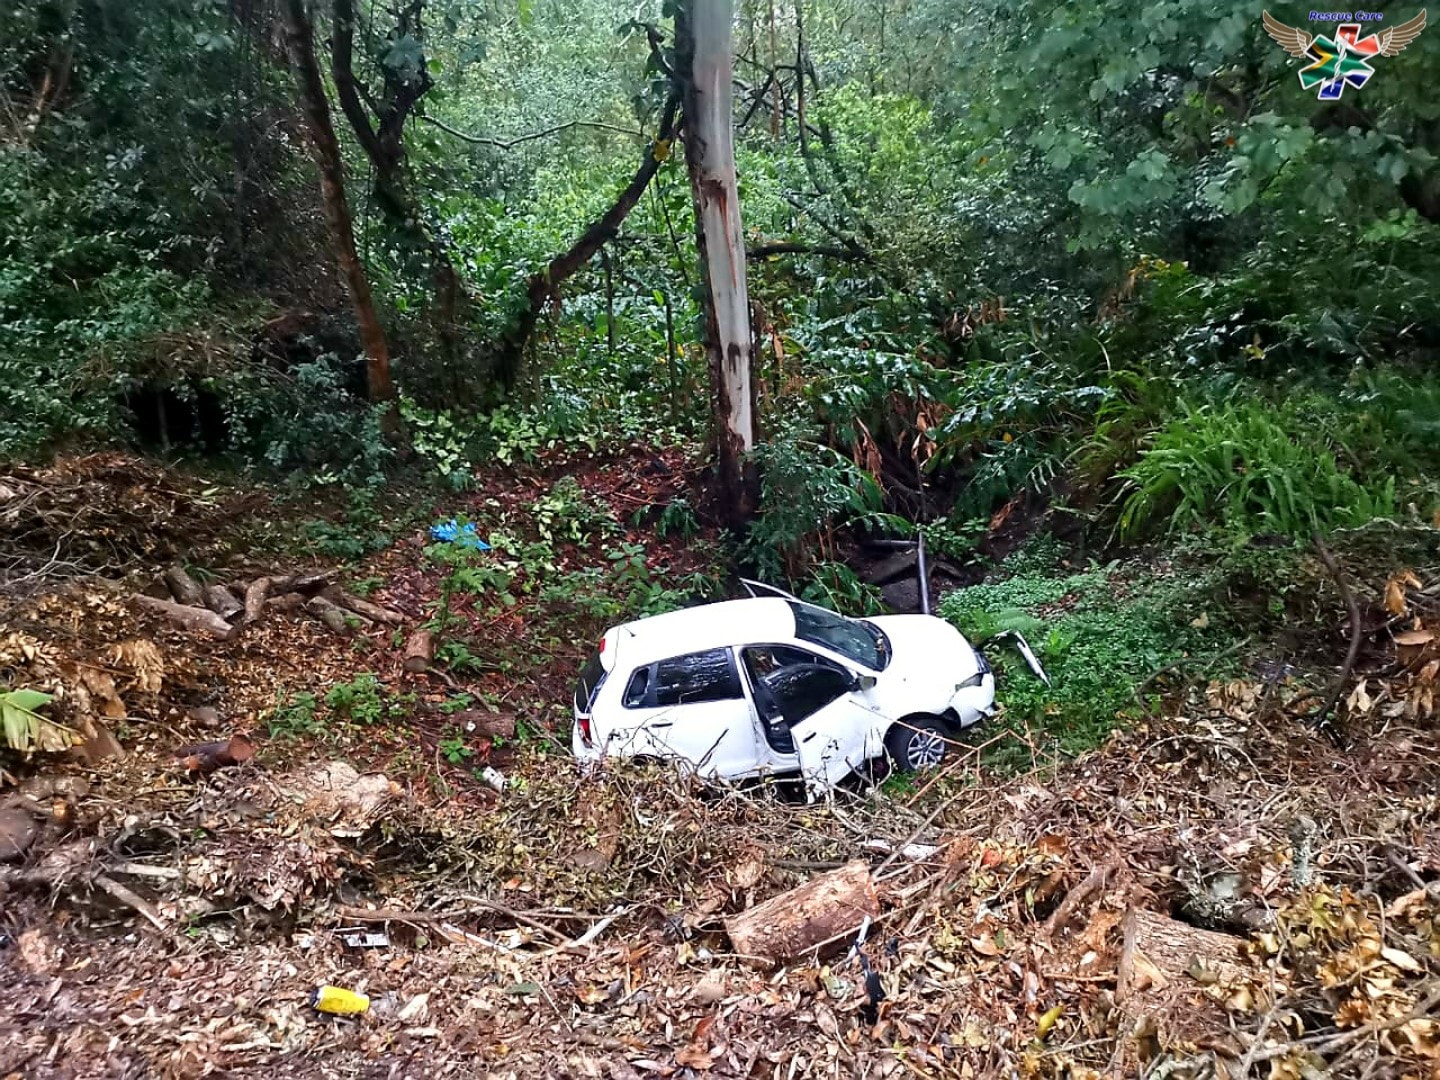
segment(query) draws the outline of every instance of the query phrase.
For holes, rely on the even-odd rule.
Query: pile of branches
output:
[[[139,564],[163,562],[173,558],[219,520],[220,512],[195,485],[160,465],[116,452],[63,458],[44,468],[13,467],[0,473],[0,594],[33,591],[47,582],[87,574],[119,574]]]

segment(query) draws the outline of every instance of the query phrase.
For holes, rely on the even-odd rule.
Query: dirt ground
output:
[[[29,830],[0,870],[0,1077],[826,1077],[1435,1075],[1440,1056],[1440,765],[1433,698],[1440,660],[1422,579],[1372,583],[1364,601],[1381,616],[1334,726],[1314,727],[1315,698],[1291,672],[1185,689],[1161,716],[1075,761],[999,778],[981,767],[984,733],[938,776],[910,790],[842,793],[825,805],[794,805],[765,792],[706,789],[657,767],[582,774],[561,747],[572,676],[596,630],[583,610],[543,611],[527,594],[507,610],[465,608],[464,637],[484,655],[464,672],[404,670],[406,641],[433,610],[441,575],[422,553],[431,519],[519,512],[550,487],[555,471],[504,477],[416,516],[414,527],[343,575],[401,620],[334,634],[304,611],[274,611],[225,641],[188,632],[133,602],[177,558],[236,578],[317,568],[302,549],[234,550],[235,521],[284,512],[253,492],[239,497],[144,463],[113,455],[0,478],[0,532],[9,546],[0,611],[0,684],[59,691],[55,714],[91,736],[82,752],[5,760],[0,846]],[[859,859],[876,887],[879,915],[867,929],[773,965],[736,954],[725,921],[767,899]],[[631,517],[688,490],[683,461],[645,452],[563,466],[621,525],[610,546],[633,542],[675,573],[705,573],[704,544],[643,529]],[[384,716],[275,727],[276,707],[364,672],[383,688]],[[241,734],[254,754],[199,776],[180,750]],[[323,1015],[308,1004],[321,984],[369,995],[361,1016]],[[604,561],[605,551],[568,543],[558,558],[575,569]],[[476,776],[487,765],[510,780],[500,792]]]

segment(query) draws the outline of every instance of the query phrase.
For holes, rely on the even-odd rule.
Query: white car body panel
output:
[[[885,734],[896,721],[919,715],[945,717],[958,726],[968,726],[990,713],[994,700],[994,677],[962,634],[939,618],[923,615],[896,615],[863,620],[882,630],[890,645],[888,663],[868,665],[831,647],[798,637],[793,601],[780,591],[762,587],[776,595],[704,605],[624,624],[605,633],[599,658],[606,675],[584,711],[576,702],[572,749],[582,761],[598,761],[608,756],[652,756],[684,763],[706,777],[735,779],[799,771],[812,798],[819,796],[883,751]],[[744,662],[747,649],[776,649],[802,651],[821,664],[858,679],[858,684],[787,727],[795,750],[776,749],[778,716],[767,734],[751,672]],[[644,706],[626,706],[624,698],[637,669],[658,664],[646,678],[657,682],[665,661],[725,649],[738,676],[740,697]]]

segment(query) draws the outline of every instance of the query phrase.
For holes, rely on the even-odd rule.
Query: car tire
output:
[[[951,751],[950,728],[941,718],[929,715],[910,716],[898,721],[887,731],[884,742],[887,759],[898,773],[911,773],[936,769]]]

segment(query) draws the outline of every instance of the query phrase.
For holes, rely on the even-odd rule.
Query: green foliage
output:
[[[39,691],[21,688],[12,690],[0,690],[0,737],[10,749],[27,754],[35,752],[63,752],[79,742],[77,735],[68,728],[40,715],[39,710],[53,701],[53,696]]]
[[[270,738],[291,741],[324,734],[326,726],[319,716],[319,701],[314,693],[306,691],[291,694],[283,692],[277,696],[276,704],[270,709],[265,719]]]
[[[1393,476],[1364,485],[1339,466],[1333,448],[1280,411],[1249,401],[1217,406],[1189,407],[1157,434],[1135,464],[1120,474],[1129,485],[1118,523],[1123,537],[1134,537],[1163,519],[1172,530],[1212,525],[1244,533],[1275,533],[1300,537],[1395,514],[1395,484]]]
[[[388,546],[393,541],[376,506],[374,489],[358,488],[351,490],[343,520],[339,522],[322,519],[314,519],[303,524],[303,533],[307,548],[328,557],[349,560],[356,560]]]
[[[1052,740],[1063,753],[1076,753],[1097,745],[1117,723],[1140,708],[1136,695],[1142,685],[1161,669],[1185,660],[1203,667],[1202,657],[1217,652],[1220,638],[1189,625],[1205,612],[1212,583],[1209,576],[1177,571],[1157,577],[1140,568],[1113,564],[1070,575],[1028,569],[998,581],[953,592],[941,604],[940,614],[978,643],[1005,629],[1023,632],[1051,678],[1048,688],[1032,676],[1016,652],[993,646],[987,653],[1001,675],[997,695],[1009,723],[1026,723]]]
[[[588,495],[572,475],[559,478],[549,492],[535,500],[531,512],[533,523],[543,541],[548,544],[565,543],[584,545],[596,536],[618,531],[618,526],[607,510]]]
[[[785,578],[786,560],[798,560],[803,548],[818,532],[843,524],[880,529],[904,529],[906,524],[883,512],[883,497],[875,479],[844,456],[818,440],[814,429],[794,424],[778,430],[769,441],[757,448],[755,455],[761,477],[761,511],[745,540],[746,555],[764,577]]]
[[[349,722],[368,726],[380,722],[387,715],[386,690],[373,673],[362,672],[349,681],[337,683],[327,691],[324,700],[337,717]]]
[[[863,582],[850,567],[838,562],[822,562],[812,567],[799,595],[804,600],[851,616],[876,615],[884,613],[885,607],[878,587]]]

